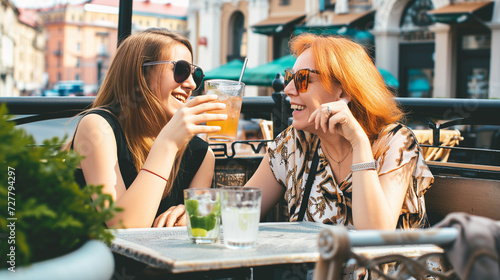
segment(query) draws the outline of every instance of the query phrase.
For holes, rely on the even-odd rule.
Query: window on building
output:
[[[232,14],[229,21],[228,32],[229,36],[228,41],[228,46],[227,61],[230,61],[234,59],[243,59],[244,55],[242,53],[242,46],[244,35],[246,31],[244,25],[244,15],[239,11]],[[246,53],[246,48],[245,51]]]
[[[335,8],[335,0],[322,0],[324,1],[320,1],[320,11],[330,10],[334,10]]]
[[[76,67],[79,68],[80,66],[80,59],[78,56],[76,63]]]
[[[57,74],[57,81],[61,81],[62,79],[61,74],[59,71]]]
[[[80,80],[80,74],[76,74],[75,76],[75,80]]]
[[[491,31],[480,27],[473,28],[472,25],[468,27],[463,27],[458,30],[457,77],[457,97],[462,98],[484,99],[489,97],[490,60],[491,46]]]
[[[76,50],[79,51],[81,50],[81,43],[79,42],[77,42]]]
[[[488,34],[469,34],[462,36],[462,49],[465,50],[481,50],[488,49],[488,51],[491,47],[491,36]]]
[[[282,6],[286,6],[290,5],[290,0],[279,0],[279,5]]]
[[[102,43],[101,42],[98,46],[98,55],[103,56],[107,56],[107,48],[106,44]]]
[[[434,33],[430,31],[428,27],[434,23],[433,19],[429,16],[428,11],[434,9],[431,0],[416,0],[410,2],[406,8],[401,19],[400,26],[401,27],[399,53],[399,86],[398,93],[400,96],[413,97],[432,97],[434,80],[434,51],[435,47],[434,40]]]

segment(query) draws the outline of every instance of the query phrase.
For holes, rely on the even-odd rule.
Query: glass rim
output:
[[[183,192],[194,191],[215,191],[215,192],[219,190],[216,188],[187,188],[183,190]]]
[[[227,82],[240,85],[245,85],[245,83],[239,81],[226,79],[211,79],[209,80],[204,80],[204,83],[212,82],[217,83],[229,83]]]
[[[218,188],[222,191],[230,191],[234,192],[236,191],[253,192],[261,192],[262,190],[262,188],[254,187],[246,187],[228,186],[225,186]]]

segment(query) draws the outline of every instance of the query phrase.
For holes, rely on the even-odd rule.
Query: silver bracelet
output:
[[[353,164],[351,166],[351,172],[366,170],[376,170],[376,160],[374,160],[372,161],[363,163]]]

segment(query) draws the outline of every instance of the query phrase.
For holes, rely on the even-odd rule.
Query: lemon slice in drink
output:
[[[207,234],[207,230],[200,228],[192,228],[191,231],[193,236],[196,237],[205,237]]]
[[[247,213],[240,213],[238,223],[239,227],[241,231],[246,231],[248,227],[249,220],[249,216],[251,216]]]

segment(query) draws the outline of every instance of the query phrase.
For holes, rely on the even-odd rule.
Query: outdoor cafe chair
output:
[[[425,229],[386,231],[369,230],[361,231],[348,231],[343,227],[329,227],[324,229],[319,233],[318,246],[320,253],[314,272],[313,280],[333,280],[342,279],[346,274],[345,270],[350,264],[368,271],[367,279],[387,279],[394,280],[399,279],[445,279],[500,279],[500,222],[488,218],[461,213],[451,213],[440,223],[431,229]],[[382,254],[370,253],[370,248],[380,248],[385,246],[395,246],[399,249],[389,249]],[[409,257],[409,252],[419,252],[425,252],[419,256]],[[387,271],[387,264],[395,264],[395,270]],[[432,268],[432,264],[438,263],[443,266]],[[354,275],[353,279],[361,279]],[[404,253],[394,253],[399,250]]]

